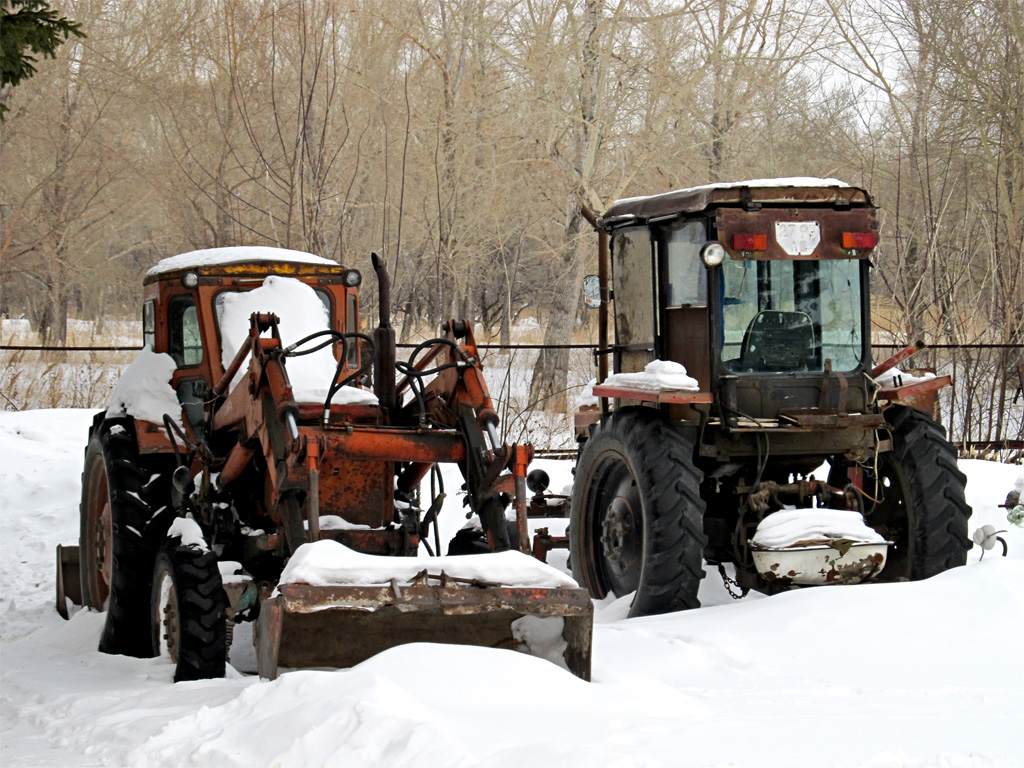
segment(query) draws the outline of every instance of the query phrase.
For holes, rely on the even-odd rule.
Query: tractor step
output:
[[[70,616],[67,604],[68,599],[75,605],[82,605],[83,601],[81,587],[80,562],[80,551],[78,546],[65,546],[58,544],[56,548],[57,571],[56,590],[56,608],[60,616],[68,620]]]

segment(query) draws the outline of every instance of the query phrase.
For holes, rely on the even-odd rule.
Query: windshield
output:
[[[861,362],[863,341],[859,260],[787,261],[726,261],[722,266],[722,362],[732,372],[778,372],[823,371],[825,359],[831,359],[833,371],[851,371]]]
[[[274,313],[278,318],[282,345],[287,346],[297,342],[307,336],[330,328],[331,309],[329,297],[324,291],[316,289],[296,279],[279,276],[269,276],[259,286],[247,291],[222,291],[216,295],[214,302],[216,318],[221,341],[222,365],[227,370],[238,350],[248,339],[251,313]],[[288,364],[289,377],[296,402],[323,402],[335,376],[337,364],[331,346],[325,346],[313,352],[290,358]],[[245,376],[247,368],[243,365],[232,382],[231,388]],[[309,345],[315,347],[322,339]]]

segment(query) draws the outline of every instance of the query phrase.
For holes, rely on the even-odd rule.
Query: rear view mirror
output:
[[[583,284],[585,305],[590,309],[599,308],[601,304],[599,277],[598,275],[587,275],[584,279]]]

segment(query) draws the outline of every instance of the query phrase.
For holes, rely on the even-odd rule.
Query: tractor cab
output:
[[[968,514],[954,448],[928,414],[910,407],[905,400],[950,384],[948,375],[896,387],[881,384],[879,376],[922,347],[918,344],[873,367],[870,355],[869,257],[879,242],[877,212],[867,192],[832,179],[800,178],[709,185],[617,202],[600,217],[584,212],[599,234],[597,293],[587,303],[599,306],[597,395],[601,404],[576,414],[577,436],[581,444],[570,507],[570,559],[575,576],[598,598],[634,593],[631,616],[696,607],[704,562],[719,566],[725,585],[768,592],[808,585],[923,578],[964,563]],[[735,579],[726,575],[725,563],[735,567]]]
[[[143,325],[144,343],[155,352],[169,354],[177,366],[171,381],[182,407],[187,428],[196,435],[203,432],[208,396],[229,367],[235,352],[249,333],[249,317],[252,311],[273,312],[282,319],[282,328],[287,333],[291,325],[310,330],[328,329],[349,335],[358,331],[358,290],[362,279],[359,272],[313,254],[274,248],[244,246],[200,250],[164,259],[149,271],[144,282]],[[344,351],[346,359],[338,374],[346,376],[360,368],[360,350],[357,344],[346,344]],[[340,360],[342,344],[335,344],[333,350],[323,349],[319,355]],[[301,337],[292,332],[292,342]]]
[[[682,363],[704,390],[713,392],[733,409],[732,416],[776,420],[783,409],[818,407],[823,377],[840,376],[846,381],[847,402],[829,404],[850,411],[862,410],[868,401],[862,374],[870,359],[868,312],[868,259],[878,240],[876,211],[866,192],[833,180],[780,180],[714,185],[618,202],[604,214],[602,224],[610,236],[611,291],[615,333],[613,356],[616,372],[641,372],[654,358]]]

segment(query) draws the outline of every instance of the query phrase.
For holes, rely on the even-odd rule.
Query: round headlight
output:
[[[712,241],[704,244],[700,252],[701,259],[707,268],[715,267],[721,264],[724,260],[727,254],[725,249],[718,241]]]
[[[189,289],[193,289],[197,287],[199,283],[199,279],[197,273],[193,272],[187,272],[181,277],[181,282],[184,287]]]
[[[357,270],[352,269],[343,272],[342,279],[343,284],[348,287],[358,287],[361,282],[361,273]]]

